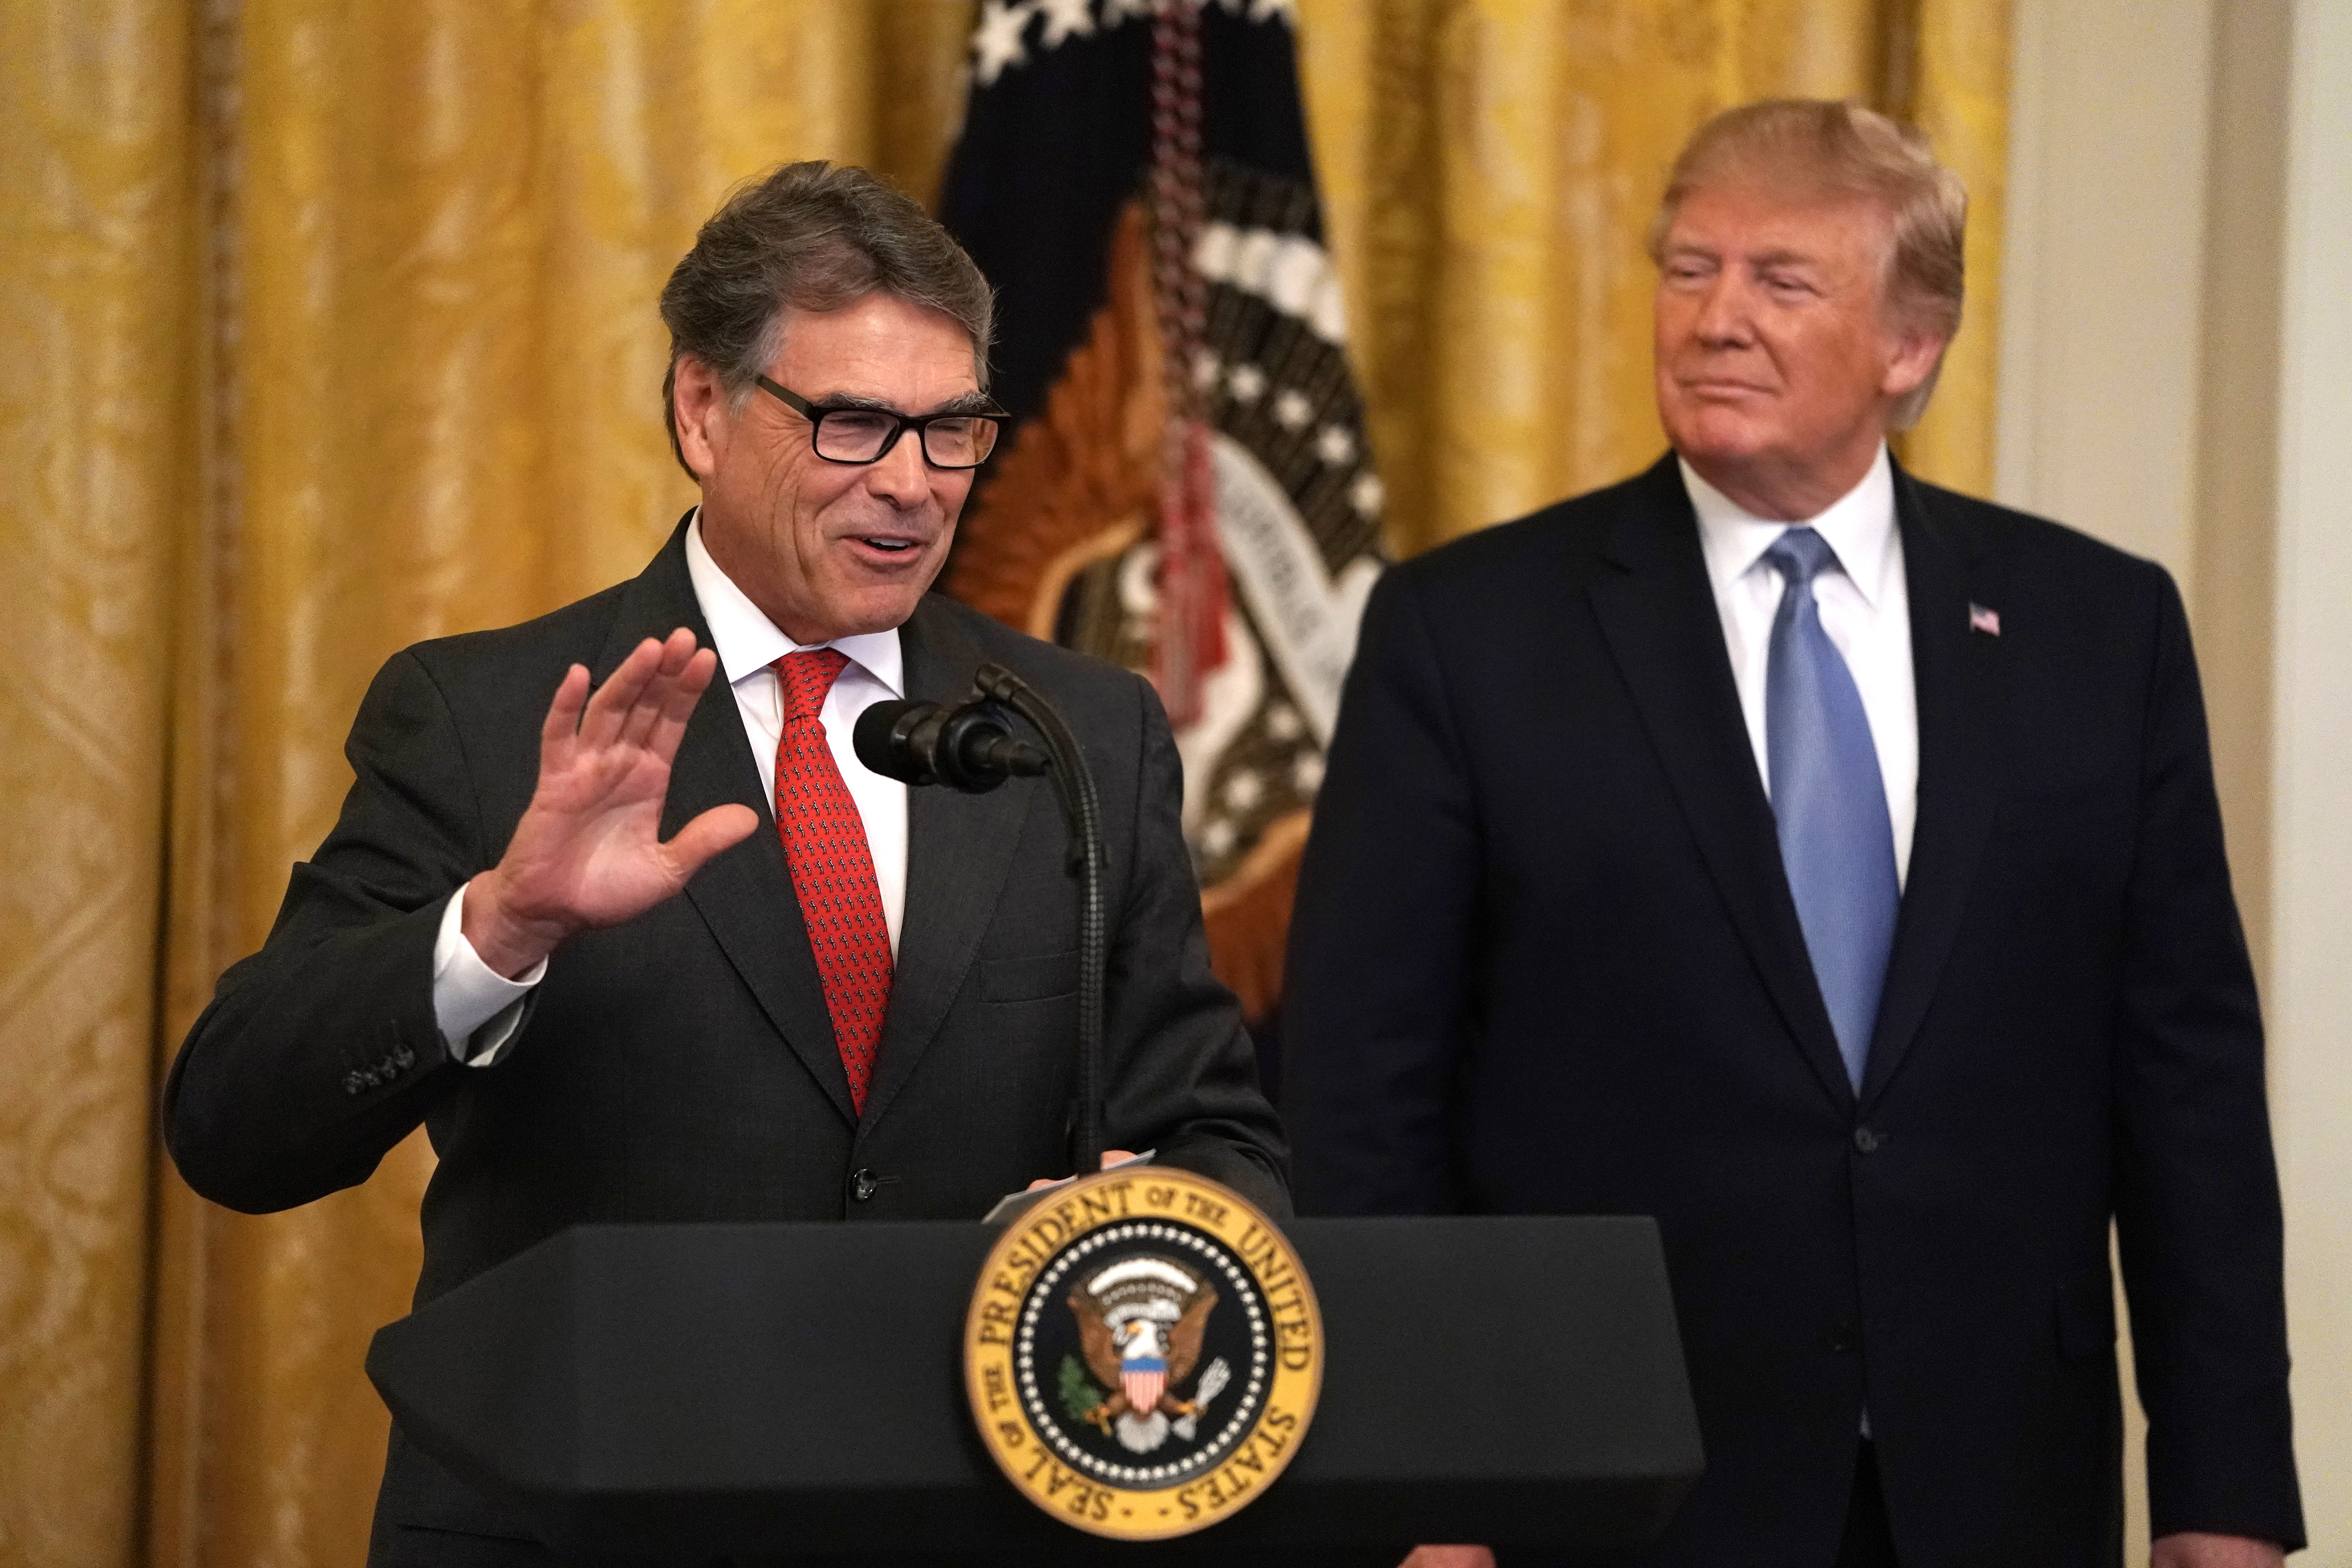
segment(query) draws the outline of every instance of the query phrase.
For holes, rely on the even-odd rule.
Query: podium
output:
[[[367,1370],[409,1440],[479,1489],[520,1510],[553,1547],[580,1553],[724,1555],[753,1563],[1393,1563],[1413,1542],[1482,1542],[1579,1564],[1628,1562],[1658,1539],[1704,1463],[1654,1224],[1637,1218],[1452,1217],[1293,1221],[1285,1226],[1319,1299],[1328,1349],[1319,1405],[1293,1464],[1262,1499],[1197,1535],[1148,1544],[1103,1541],[1062,1525],[1019,1497],[986,1457],[966,1403],[958,1348],[968,1301],[995,1231],[979,1224],[590,1226],[551,1237],[378,1331]]]

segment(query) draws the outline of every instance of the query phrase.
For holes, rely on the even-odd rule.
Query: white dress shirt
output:
[[[1822,627],[1853,675],[1871,731],[1887,802],[1898,881],[1906,879],[1916,814],[1918,752],[1916,694],[1903,549],[1895,521],[1891,462],[1884,447],[1860,484],[1816,517],[1799,524],[1759,519],[1741,509],[1682,461],[1681,474],[1699,520],[1704,554],[1759,775],[1771,790],[1764,700],[1770,632],[1785,586],[1780,571],[1763,559],[1765,552],[1790,527],[1811,526],[1834,551],[1838,566],[1815,577],[1814,595]]]
[[[854,755],[855,721],[869,704],[904,695],[903,658],[898,629],[838,638],[828,644],[799,645],[781,631],[717,565],[701,542],[698,515],[688,525],[684,547],[690,581],[718,657],[720,674],[729,682],[772,811],[776,754],[782,730],[782,688],[773,662],[805,647],[835,647],[850,660],[830,690],[819,715],[840,773],[862,818],[894,960],[903,922],[908,853],[908,785],[867,771]],[[499,975],[483,963],[461,929],[465,889],[461,887],[446,907],[435,951],[433,997],[437,1025],[454,1054],[472,1066],[488,1066],[499,1058],[519,1020],[520,1002],[545,975],[544,961],[516,981]]]

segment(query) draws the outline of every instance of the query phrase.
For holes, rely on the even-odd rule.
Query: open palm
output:
[[[626,921],[677,893],[703,864],[757,828],[758,815],[740,804],[715,807],[692,819],[665,844],[658,836],[672,763],[692,711],[716,671],[716,654],[698,647],[692,632],[681,627],[664,641],[646,638],[591,696],[587,669],[572,666],[556,692],[541,731],[540,772],[535,792],[499,865],[469,885],[463,918],[465,934],[490,969],[519,976],[574,931]]]

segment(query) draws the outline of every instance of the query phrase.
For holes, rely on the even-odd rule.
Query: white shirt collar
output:
[[[1895,534],[1895,502],[1890,458],[1883,443],[1869,470],[1853,489],[1815,517],[1797,523],[1759,519],[1721,493],[1678,456],[1681,475],[1698,518],[1709,574],[1718,592],[1753,569],[1771,544],[1790,527],[1811,526],[1832,548],[1843,571],[1866,603],[1876,608],[1884,593]]]
[[[784,656],[812,647],[833,647],[858,665],[896,696],[904,697],[902,648],[898,628],[841,637],[825,644],[799,645],[776,626],[711,558],[700,537],[698,510],[688,527],[685,549],[689,577],[725,676],[731,686],[761,671]]]

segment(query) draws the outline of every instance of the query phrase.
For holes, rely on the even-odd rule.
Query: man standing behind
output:
[[[978,796],[906,789],[856,762],[850,731],[866,704],[897,696],[959,702],[983,660],[1003,663],[1063,708],[1101,784],[1110,932],[1103,1067],[1105,1134],[1287,1212],[1280,1142],[1232,995],[1209,974],[1197,893],[1180,830],[1178,756],[1157,700],[1138,677],[1029,639],[928,592],[998,423],[983,393],[992,298],[974,263],[916,205],[859,170],[801,163],[737,194],[705,226],[662,296],[674,346],[666,401],[674,446],[703,497],[638,578],[522,626],[418,645],[385,666],[347,745],[356,781],[335,830],[295,876],[268,945],[230,970],[180,1053],[165,1091],[170,1151],[198,1193],[248,1212],[287,1208],[361,1181],[422,1121],[440,1158],[425,1202],[422,1303],[569,1225],[595,1222],[978,1219],[1002,1193],[1071,1170],[1078,895],[1053,792],[1034,778]],[[394,1433],[377,1512],[372,1563],[546,1563],[521,1524]]]
[[[2159,1565],[2274,1564],[2302,1534],[2290,1440],[2278,1208],[2253,984],[2229,884],[2198,684],[2179,597],[2165,573],[2062,528],[1916,482],[1891,463],[1884,437],[1918,415],[1960,315],[1964,193],[1915,134],[1849,104],[1773,101],[1730,111],[1700,129],[1676,164],[1654,231],[1656,399],[1674,452],[1643,476],[1436,551],[1391,573],[1369,609],[1299,887],[1285,1025],[1298,1196],[1307,1211],[1633,1213],[1659,1218],[1709,1466],[1654,1561],[1724,1567],[2115,1563],[2121,1554],[2120,1436],[2107,1239],[2116,1224],[2132,1310]]]

